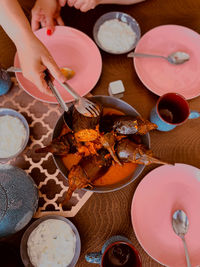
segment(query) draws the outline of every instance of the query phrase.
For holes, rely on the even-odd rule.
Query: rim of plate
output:
[[[102,68],[103,64],[102,61],[102,57],[99,49],[97,45],[94,40],[85,33],[75,28],[67,26],[55,26],[56,29],[69,29],[74,32],[80,34],[90,41],[96,48],[100,61],[99,72],[98,77],[92,88],[87,90],[87,91],[83,96],[87,95],[87,94],[93,90],[100,78],[102,73]],[[29,91],[24,88],[20,81],[18,77],[19,74],[24,75],[16,72],[15,75],[18,83],[21,88],[28,94],[35,99],[45,103],[54,104],[59,104],[54,96],[55,100],[46,100],[42,99],[39,97],[32,95]],[[14,66],[16,66],[16,61],[18,56],[16,51],[14,58]],[[42,28],[34,32],[35,34],[40,31],[44,31],[45,28]],[[65,101],[65,103],[69,103],[73,102],[73,98],[72,100]]]
[[[192,31],[193,32],[198,35],[199,35],[198,32],[197,32],[192,29],[188,28],[188,27],[176,24],[166,24],[164,25],[160,25],[153,28],[149,30],[145,33],[142,35],[135,48],[135,52],[137,52],[138,45],[143,41],[143,37],[144,37],[152,31],[156,29],[171,26],[180,27],[186,30]],[[157,94],[159,93],[155,92],[156,90],[150,88],[145,82],[139,73],[137,65],[137,58],[133,58],[133,62],[135,69],[137,75],[142,84],[151,92],[158,96],[161,96],[162,94]],[[199,96],[200,96],[200,91],[199,89],[199,94],[188,98],[187,96],[183,96],[188,100],[193,99]],[[163,93],[164,94],[169,92],[167,92]]]
[[[160,264],[166,267],[170,267],[171,266],[167,265],[166,264],[161,262],[155,258],[144,248],[143,243],[142,243],[140,238],[138,236],[137,232],[135,230],[135,224],[133,218],[133,212],[132,212],[135,199],[135,196],[136,192],[140,189],[138,189],[140,184],[145,182],[145,177],[146,177],[152,172],[156,169],[158,168],[162,168],[164,165],[160,166],[159,166],[155,168],[145,175],[143,179],[141,180],[136,189],[133,195],[132,201],[131,204],[131,221],[133,230],[138,241],[140,245],[147,254],[154,260]],[[199,168],[196,167],[188,164],[182,163],[175,163],[174,166],[178,166],[185,165],[193,167],[197,169]]]

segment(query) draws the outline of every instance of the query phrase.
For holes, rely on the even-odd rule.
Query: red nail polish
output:
[[[51,29],[47,29],[47,35],[49,35],[49,37],[52,33]]]

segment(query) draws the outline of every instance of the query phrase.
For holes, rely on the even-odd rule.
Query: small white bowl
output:
[[[29,126],[26,120],[23,115],[16,111],[12,109],[6,108],[0,108],[0,117],[3,116],[8,115],[17,118],[21,121],[24,126],[26,133],[26,135],[24,139],[22,145],[21,143],[21,148],[14,154],[9,157],[5,158],[1,158],[0,156],[0,162],[3,163],[4,163],[8,161],[13,158],[17,157],[25,148],[28,142],[30,134]]]
[[[27,246],[28,239],[32,231],[42,222],[49,219],[54,219],[61,220],[65,222],[70,226],[76,237],[76,244],[75,253],[73,258],[70,264],[67,266],[65,267],[74,267],[76,264],[79,258],[81,249],[81,243],[79,234],[77,229],[73,223],[71,221],[64,217],[55,215],[50,215],[41,218],[32,223],[29,227],[25,232],[22,238],[20,248],[20,252],[22,261],[25,267],[33,267],[28,255]]]
[[[113,54],[124,54],[129,52],[135,48],[141,36],[141,32],[140,27],[136,20],[134,18],[127,14],[122,12],[108,12],[101,16],[96,22],[93,28],[93,37],[96,43],[103,51]],[[99,41],[98,38],[98,32],[101,25],[104,23],[104,22],[115,19],[116,19],[127,24],[128,25],[132,28],[133,32],[135,32],[136,36],[135,41],[130,48],[125,51],[121,52],[117,52],[110,50],[108,50],[104,47],[102,45]]]

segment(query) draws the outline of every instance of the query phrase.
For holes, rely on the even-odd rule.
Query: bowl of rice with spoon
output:
[[[139,25],[135,19],[129,15],[125,13],[121,12],[108,12],[100,17],[96,22],[93,29],[93,36],[95,41],[100,48],[106,52],[113,54],[122,54],[127,53],[134,49],[141,36],[141,33]]]

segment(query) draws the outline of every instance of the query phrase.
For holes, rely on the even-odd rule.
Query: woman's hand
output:
[[[31,25],[33,32],[41,27],[47,27],[47,34],[50,35],[52,34],[54,30],[54,26],[58,24],[59,25],[64,25],[64,23],[60,15],[60,12],[61,6],[64,6],[66,1],[60,0],[59,1],[55,0],[36,0],[35,4],[31,12],[32,14]]]
[[[20,66],[21,66],[24,77],[25,77],[37,86],[40,91],[49,94],[51,94],[51,92],[47,85],[47,84],[44,79],[44,70],[48,69],[52,76],[61,82],[64,82],[66,79],[62,73],[52,57],[46,48],[33,34],[30,39],[23,43],[18,46],[17,49],[18,54],[20,62]]]
[[[97,0],[68,0],[67,3],[71,8],[72,6],[76,8],[76,9],[80,9],[80,11],[85,12],[86,12],[91,9],[94,9],[99,3],[99,1]]]

